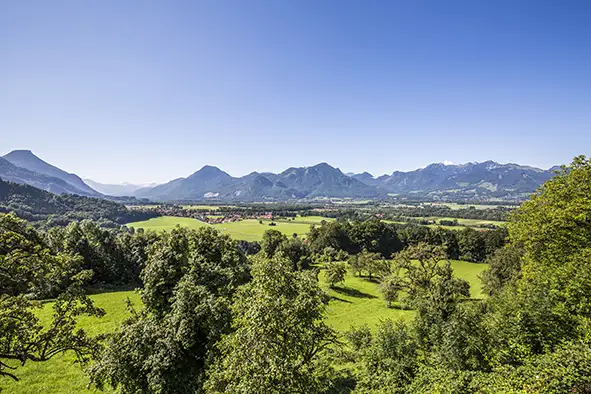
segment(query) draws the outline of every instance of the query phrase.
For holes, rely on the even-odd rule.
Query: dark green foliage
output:
[[[312,227],[307,237],[310,247],[314,253],[321,254],[328,248],[338,251],[341,250],[350,254],[356,254],[365,250],[378,253],[385,258],[389,258],[393,253],[398,252],[404,248],[422,242],[445,247],[446,257],[452,259],[460,259],[473,262],[482,262],[499,248],[505,245],[507,237],[507,230],[503,228],[488,230],[476,230],[469,228],[459,231],[434,228],[411,224],[401,225],[391,225],[374,218],[364,221],[355,221],[351,222],[342,220],[325,223],[318,227]]]
[[[118,332],[111,335],[104,350],[89,372],[93,383],[99,388],[109,385],[126,393],[184,393],[201,391],[206,367],[212,362],[216,353],[215,345],[222,335],[229,332],[231,322],[230,305],[236,289],[248,280],[249,276],[246,260],[234,241],[211,228],[204,228],[194,231],[178,228],[163,236],[153,247],[141,277],[145,286],[140,292],[144,307],[125,323]]]
[[[398,236],[397,232],[385,223],[375,218],[362,222],[356,223],[351,227],[350,234],[351,241],[355,247],[354,253],[358,253],[365,249],[371,252],[379,253],[382,257],[386,258],[398,251],[402,250],[403,245]]]
[[[394,322],[388,320],[379,325],[375,335],[371,335],[367,329],[354,330],[347,335],[352,342],[353,348],[357,350],[356,359],[361,370],[359,379],[357,383],[356,392],[363,393],[404,393],[406,385],[412,381],[418,367],[418,345],[412,331],[405,323],[400,321]]]
[[[158,215],[154,212],[142,212],[129,210],[123,205],[109,200],[67,194],[57,195],[38,189],[32,186],[17,184],[0,180],[0,212],[14,212],[20,217],[45,228],[56,226],[64,226],[71,222],[89,219],[99,222],[103,225],[112,227],[133,221],[144,220]]]
[[[312,257],[310,250],[307,244],[302,241],[300,238],[292,238],[283,240],[278,247],[276,252],[281,254],[285,257],[292,262],[293,268],[299,270],[308,269],[311,263]]]
[[[336,341],[335,333],[324,323],[324,310],[329,298],[320,288],[313,272],[309,271],[293,271],[291,261],[279,256],[269,260],[261,256],[254,260],[252,269],[253,281],[239,290],[232,308],[234,319],[232,325],[235,331],[222,339],[219,345],[221,356],[209,372],[206,393],[321,393],[327,389],[327,371],[321,364],[321,358],[329,345]]]
[[[279,247],[283,242],[287,241],[287,237],[284,234],[277,230],[268,230],[264,232],[262,241],[261,242],[261,248],[267,257],[271,257],[275,255]]]
[[[508,244],[503,248],[499,249],[493,254],[488,257],[486,261],[489,267],[482,275],[483,289],[490,295],[498,294],[509,281],[517,279],[521,271],[521,260],[523,253],[522,248],[513,244]]]
[[[93,222],[87,220],[80,222],[74,222],[65,227],[53,227],[44,234],[49,246],[56,251],[75,254],[82,258],[82,268],[92,270],[94,274],[91,283],[95,285],[139,285],[139,275],[147,259],[148,249],[158,238],[155,233],[129,230],[125,228],[119,229],[106,229]]]

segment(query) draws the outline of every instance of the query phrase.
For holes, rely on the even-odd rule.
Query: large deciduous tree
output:
[[[335,334],[324,322],[324,310],[329,297],[320,289],[314,273],[309,271],[295,272],[290,261],[280,256],[269,260],[258,255],[252,267],[253,281],[240,289],[233,306],[233,327],[235,331],[224,337],[219,346],[221,357],[211,370],[206,392],[211,393],[319,393],[325,389],[319,360],[326,348],[335,341]]]

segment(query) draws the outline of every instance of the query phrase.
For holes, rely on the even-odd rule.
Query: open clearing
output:
[[[307,217],[299,221],[297,219],[293,221],[281,220],[275,220],[276,226],[269,226],[271,220],[262,220],[262,225],[257,219],[248,219],[239,221],[216,224],[211,225],[193,218],[187,218],[166,216],[162,216],[145,221],[129,223],[127,227],[142,228],[145,230],[162,231],[172,230],[178,225],[185,227],[196,229],[204,226],[212,226],[238,240],[254,241],[258,241],[262,240],[263,233],[271,228],[279,231],[288,236],[292,236],[294,233],[301,237],[308,233],[311,224],[321,223],[319,219],[311,219],[311,221],[306,221]]]
[[[258,219],[247,219],[239,221],[215,224],[211,225],[196,219],[190,218],[167,216],[163,216],[144,221],[128,223],[127,227],[140,228],[159,232],[171,230],[177,226],[180,226],[195,229],[205,226],[212,226],[223,232],[229,234],[233,239],[251,241],[260,241],[265,231],[272,229],[277,230],[288,236],[292,236],[294,233],[303,238],[309,231],[311,225],[320,225],[322,221],[333,221],[335,219],[318,216],[298,216],[294,219],[279,219],[273,220],[276,226],[270,226],[271,221],[264,219],[261,224]],[[485,220],[467,219],[458,219],[458,226],[447,226],[436,224],[427,226],[433,228],[440,227],[453,230],[461,230],[467,227],[480,228],[481,225],[492,224],[499,226],[505,225],[505,222]],[[454,220],[454,218],[426,217],[412,218],[415,219],[423,219],[436,221],[437,223],[441,220]],[[406,223],[403,221],[394,221],[384,220],[384,222],[391,223]]]
[[[414,311],[389,308],[382,298],[377,284],[366,279],[347,274],[345,282],[330,290],[324,280],[324,272],[320,273],[321,286],[332,296],[327,309],[327,323],[342,334],[352,327],[358,327],[365,324],[374,329],[380,320],[401,318],[406,320],[412,318]],[[20,394],[39,393],[49,394],[68,393],[112,393],[112,390],[99,391],[87,388],[88,380],[79,365],[73,363],[75,358],[70,354],[58,356],[48,362],[38,363],[29,363],[17,370],[21,382],[16,382],[6,378],[0,379],[0,386],[8,393]],[[122,291],[97,294],[91,296],[98,306],[105,309],[106,315],[101,318],[82,317],[79,325],[92,335],[113,332],[129,314],[126,308],[125,301],[128,297],[137,307],[141,302],[138,294],[132,291]],[[478,276],[488,266],[484,265],[459,261],[451,261],[456,276],[466,279],[471,284],[471,295],[474,299],[483,297]],[[46,304],[38,313],[43,321],[49,321],[51,314],[51,304]]]

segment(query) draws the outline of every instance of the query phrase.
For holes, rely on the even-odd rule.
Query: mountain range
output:
[[[391,174],[376,177],[367,172],[356,174],[351,173],[345,174],[339,169],[323,163],[308,167],[292,167],[278,174],[254,172],[242,177],[234,177],[216,167],[207,165],[185,178],[179,178],[164,184],[143,186],[130,184],[116,185],[103,184],[89,180],[83,181],[79,176],[62,170],[42,160],[27,150],[16,150],[0,158],[0,178],[17,183],[26,184],[57,194],[65,193],[96,197],[129,195],[156,201],[268,201],[327,198],[383,199],[398,196],[431,199],[484,201],[494,199],[518,200],[525,198],[553,175],[554,167],[547,170],[515,164],[502,164],[492,161],[454,165],[435,163],[423,168],[407,172],[396,171]]]

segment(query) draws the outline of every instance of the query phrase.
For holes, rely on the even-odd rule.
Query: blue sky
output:
[[[252,171],[280,171],[286,168],[327,162],[347,172],[369,171],[377,175],[422,167],[432,162],[500,161],[547,167],[568,162],[577,154],[591,154],[591,1],[466,0],[426,1],[297,0],[235,1],[37,1],[0,1],[0,132],[2,152],[27,148],[46,160],[69,171],[102,182],[162,182],[190,174],[205,164],[215,165],[238,177]]]

